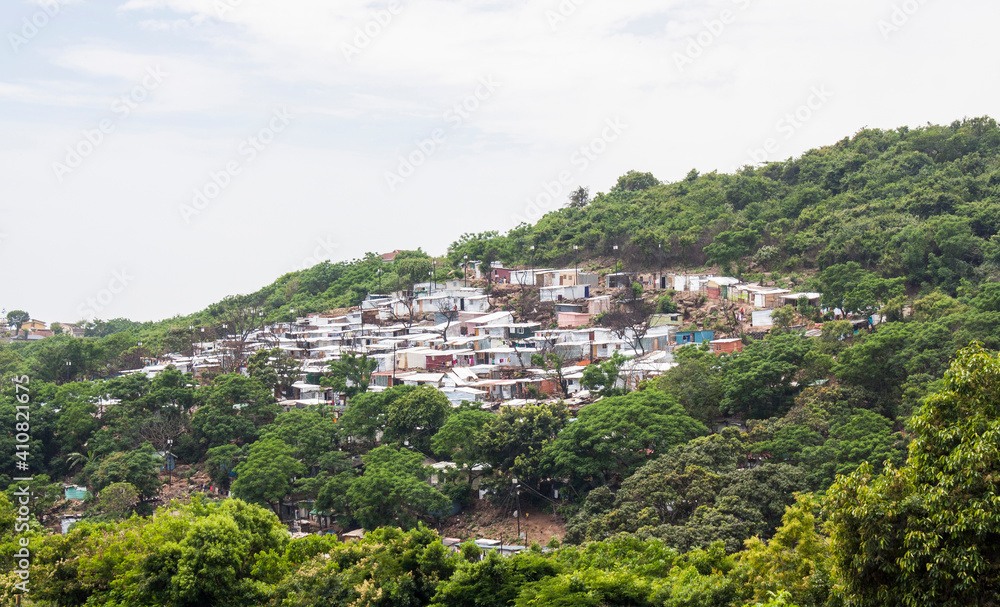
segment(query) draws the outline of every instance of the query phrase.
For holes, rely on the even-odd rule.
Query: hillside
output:
[[[388,263],[376,254],[287,274],[255,293],[228,298],[190,316],[143,324],[117,319],[89,326],[90,335],[0,344],[0,456],[0,562],[13,572],[15,542],[30,537],[38,605],[607,605],[676,606],[996,605],[1000,590],[1000,354],[1000,201],[1000,128],[987,118],[940,127],[870,131],[788,161],[662,185],[652,174],[631,172],[592,200],[579,190],[569,206],[508,232],[462,236],[443,258],[409,250]],[[772,304],[742,303],[693,287],[676,290],[636,277],[670,270],[733,275],[729,288],[772,293]],[[519,267],[524,280],[465,288],[465,260]],[[774,325],[746,333],[741,306],[769,313]],[[553,328],[559,306],[586,318],[581,330]],[[646,343],[654,310],[677,317]],[[30,526],[16,529],[16,508],[27,490]],[[86,516],[66,535],[51,534],[66,514]],[[530,267],[570,267],[547,273],[558,286],[542,286]],[[87,487],[88,500],[65,499],[64,482]],[[734,335],[727,351],[698,328]],[[622,270],[624,283],[605,286],[599,278]],[[7,573],[0,600],[9,598],[15,573]],[[770,285],[792,288],[778,300]]]
[[[607,193],[598,193],[588,205],[560,209],[544,216],[533,226],[523,225],[502,236],[492,233],[465,236],[451,246],[450,260],[496,258],[508,263],[541,265],[566,264],[599,256],[618,258],[626,268],[699,268],[713,263],[733,273],[768,271],[796,272],[852,261],[888,277],[904,277],[911,288],[941,287],[954,295],[963,278],[973,282],[997,275],[998,242],[994,239],[1000,229],[1000,130],[993,119],[981,118],[940,126],[885,131],[866,129],[833,145],[807,152],[803,157],[744,169],[733,175],[692,171],[684,181],[660,185],[651,174],[628,173]]]

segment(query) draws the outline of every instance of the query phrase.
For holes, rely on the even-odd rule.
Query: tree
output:
[[[858,605],[896,604],[907,605],[993,605],[1000,589],[1000,500],[996,480],[1000,471],[1000,356],[977,345],[961,350],[946,375],[941,391],[928,397],[910,423],[912,439],[906,464],[900,469],[890,465],[878,476],[867,463],[849,476],[840,478],[829,491],[828,504],[835,561],[842,572],[847,597]]]
[[[139,494],[135,487],[128,483],[113,483],[107,487],[101,492],[100,499],[100,509],[104,512],[109,514],[117,518],[125,518],[128,514],[139,502]]]
[[[276,398],[284,398],[290,393],[292,384],[299,380],[301,364],[280,348],[258,350],[247,360],[247,371],[250,377],[257,379],[265,386],[273,389]]]
[[[778,331],[786,331],[790,330],[795,318],[796,311],[794,307],[789,305],[785,305],[774,310],[771,317],[774,324],[774,329]]]
[[[347,498],[352,507],[354,516],[364,528],[369,529],[386,526],[413,527],[418,520],[444,515],[450,501],[445,496],[425,482],[428,474],[423,464],[423,455],[386,445],[374,449],[363,457],[364,473],[353,482],[347,491]]]
[[[402,397],[389,400],[386,410],[386,420],[384,436],[386,442],[395,442],[401,445],[405,444],[421,453],[429,453],[431,449],[431,439],[444,424],[451,411],[450,401],[441,391],[429,386],[421,386]]]
[[[724,392],[722,382],[722,370],[719,357],[706,348],[690,347],[675,349],[674,358],[677,365],[665,372],[662,376],[651,381],[650,387],[673,395],[691,417],[710,427],[719,416],[719,405]]]
[[[720,406],[721,411],[744,414],[748,418],[760,419],[783,413],[791,406],[792,398],[797,389],[795,384],[796,376],[806,355],[813,346],[812,342],[796,334],[771,334],[765,340],[752,342],[738,355],[725,357],[722,362],[723,372],[722,381],[724,393]]]
[[[443,317],[444,321],[429,329],[428,332],[439,335],[444,343],[453,337],[448,335],[449,330],[458,322],[459,318],[458,302],[455,297],[447,297],[437,300],[437,308]]]
[[[440,458],[453,461],[465,468],[479,463],[476,448],[481,433],[486,425],[494,418],[494,414],[481,408],[477,405],[471,404],[460,407],[451,414],[431,440],[431,445],[435,454]]]
[[[751,228],[723,231],[716,235],[712,243],[704,248],[704,252],[710,261],[719,265],[726,270],[730,269],[732,264],[738,262],[752,254],[760,240],[761,236],[758,230]]]
[[[367,391],[372,373],[378,368],[378,360],[369,358],[365,353],[359,356],[350,353],[342,354],[341,360],[333,360],[328,365],[330,373],[322,377],[320,381],[321,385],[331,387],[335,391],[346,395],[349,401],[354,397]]]
[[[612,310],[602,316],[601,324],[611,330],[613,334],[626,342],[636,353],[645,353],[643,340],[650,327],[650,317],[653,312],[652,305],[642,298],[641,286],[636,283],[635,288],[626,289],[624,296],[618,300]]]
[[[497,471],[507,474],[513,474],[531,484],[541,476],[540,461],[543,449],[548,442],[554,439],[567,423],[568,411],[564,404],[549,404],[527,405],[518,409],[504,408],[488,422],[481,433],[478,448],[481,459]]]
[[[40,521],[46,520],[48,511],[58,502],[63,500],[63,487],[61,482],[54,482],[47,474],[34,474],[31,481],[18,481],[11,484],[6,491],[6,495],[12,504],[27,505],[32,515]],[[28,503],[24,504],[22,500],[24,499],[23,492],[24,488],[28,488]]]
[[[336,475],[315,477],[323,482],[316,492],[315,506],[317,510],[331,513],[343,529],[348,527],[353,523],[352,506],[348,498],[349,489],[357,477],[350,471],[343,471]]]
[[[158,493],[161,482],[158,475],[164,462],[151,444],[145,443],[140,449],[130,452],[118,452],[99,462],[95,460],[85,467],[84,472],[89,475],[94,492],[99,495],[103,489],[115,483],[127,483],[133,486],[143,501],[152,499]]]
[[[442,544],[437,534],[423,526],[407,532],[392,528],[372,530],[361,540],[348,543],[332,542],[316,550],[316,555],[306,561],[277,585],[272,595],[272,602],[287,607],[337,606],[348,605],[377,607],[422,606],[430,603],[439,585],[451,578],[457,562]]]
[[[265,504],[280,516],[280,506],[283,499],[293,492],[294,477],[303,475],[306,471],[304,466],[293,457],[294,450],[278,438],[264,438],[250,445],[246,461],[236,467],[237,477],[231,486],[234,495],[251,503]]]
[[[868,316],[878,311],[882,303],[903,294],[903,278],[886,279],[865,270],[855,261],[826,267],[820,275],[820,283],[823,293],[822,302],[826,306],[840,309],[847,313],[852,313]]]
[[[230,444],[237,445],[249,444],[257,438],[257,430],[252,419],[230,406],[205,405],[199,408],[195,413],[192,419],[192,427],[195,439],[203,451],[207,451],[214,447]]]
[[[238,374],[226,374],[215,378],[212,384],[198,390],[199,400],[202,404],[191,419],[195,440],[206,450],[212,447],[230,443],[245,444],[254,441],[258,435],[258,428],[271,424],[279,410],[272,393],[257,380]]]
[[[96,417],[97,407],[88,402],[72,402],[61,411],[57,423],[57,429],[60,440],[60,448],[63,453],[81,452],[85,450],[84,446],[99,425]]]
[[[33,573],[38,573],[37,584],[32,584],[32,599],[47,604],[70,605],[96,604],[105,605],[162,605],[166,607],[185,607],[197,605],[259,605],[267,602],[269,589],[275,582],[274,556],[281,555],[290,565],[302,563],[301,554],[310,555],[310,546],[322,545],[323,539],[293,541],[277,518],[266,510],[235,499],[216,502],[195,494],[189,504],[163,506],[154,517],[136,517],[99,524],[87,521],[78,522],[66,535],[54,534],[32,540]]]
[[[903,286],[904,278],[886,279],[871,273],[866,273],[861,278],[845,295],[843,303],[843,308],[846,312],[858,315],[862,317],[871,317],[881,309],[885,303],[904,294]]]
[[[926,349],[917,347],[920,328],[912,323],[891,323],[880,327],[875,333],[864,336],[860,343],[856,343],[839,354],[834,371],[838,379],[847,384],[863,388],[882,404],[884,413],[894,416],[895,408],[901,397],[902,386],[910,374],[909,367],[921,350],[926,350],[922,355],[927,356]]]
[[[137,399],[137,406],[154,413],[163,413],[172,417],[178,417],[182,413],[189,411],[195,404],[195,381],[193,375],[180,372],[173,365],[169,365],[148,384],[148,391],[143,398]]]
[[[267,425],[273,421],[279,409],[271,392],[258,381],[240,374],[225,374],[215,378],[210,386],[199,390],[199,395],[203,397],[204,406],[237,409],[251,419],[256,425],[261,426]]]
[[[581,510],[568,524],[566,540],[572,543],[605,539],[619,533],[631,533],[646,537],[657,537],[681,551],[707,547],[718,541],[722,541],[729,552],[737,551],[744,540],[755,535],[767,536],[788,504],[793,502],[792,492],[804,487],[803,473],[790,466],[770,464],[751,469],[746,468],[748,449],[743,435],[735,429],[727,429],[722,433],[694,439],[643,465],[623,482],[616,495],[606,488],[597,488],[589,494]]]
[[[252,335],[259,332],[266,339],[266,334],[262,332],[266,318],[264,299],[260,294],[228,296],[220,302],[208,307],[208,313],[219,321],[219,325],[225,325],[224,332],[226,336],[233,336],[225,341],[225,345],[232,355],[231,369],[235,370],[244,365],[247,355],[247,343]]]
[[[387,421],[387,414],[386,397],[391,392],[413,389],[410,387],[395,387],[383,393],[364,392],[353,398],[338,422],[342,435],[342,439],[349,443],[358,443],[359,447],[363,449],[374,447],[379,434],[384,428]]]
[[[584,370],[581,385],[591,391],[596,392],[601,396],[613,396],[623,394],[629,390],[627,385],[622,388],[616,387],[622,367],[629,358],[617,351],[612,354],[611,358],[603,362],[590,364]]]
[[[629,192],[642,191],[660,185],[660,181],[654,177],[651,173],[631,170],[619,178],[615,186],[612,188],[612,192],[620,191]]]
[[[572,208],[584,208],[590,201],[590,197],[589,188],[580,186],[569,195],[569,206]]]
[[[556,380],[562,397],[568,397],[568,383],[563,373],[564,357],[555,353],[549,352],[542,354],[532,354],[531,358],[532,364],[543,369],[548,377]]]
[[[207,452],[207,457],[205,461],[209,476],[216,487],[226,490],[230,488],[231,475],[244,455],[245,449],[231,444],[226,444],[211,448]]]
[[[261,439],[272,438],[279,439],[293,449],[293,457],[310,469],[318,467],[325,456],[335,449],[340,439],[337,424],[330,414],[312,409],[294,409],[278,416],[274,423],[266,427],[261,434]]]
[[[556,562],[531,553],[517,555],[511,558],[504,558],[494,552],[480,562],[458,569],[454,575],[440,586],[431,607],[506,607],[514,603],[522,589],[527,585],[554,575],[561,570]]]
[[[20,333],[21,328],[23,325],[31,320],[30,314],[28,312],[21,310],[13,310],[8,313],[6,318],[9,325],[13,326],[15,330],[15,336]],[[24,339],[27,339],[26,334]]]
[[[555,439],[545,446],[542,457],[543,467],[554,476],[569,478],[578,487],[586,485],[595,486],[619,483],[649,458],[708,432],[702,424],[689,417],[674,397],[651,389],[624,396],[605,398],[581,410],[576,421],[564,428]]]
[[[900,432],[894,432],[892,421],[873,411],[862,409],[853,409],[849,416],[842,416],[831,423],[829,437],[822,445],[816,446],[803,445],[800,454],[801,466],[806,472],[811,487],[818,491],[824,491],[833,483],[836,477],[852,473],[863,463],[870,463],[875,474],[882,472],[884,462],[900,467],[905,459],[905,442]]]

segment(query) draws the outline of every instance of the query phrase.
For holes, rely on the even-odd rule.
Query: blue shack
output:
[[[678,345],[697,344],[705,342],[711,342],[714,338],[714,331],[710,330],[703,330],[699,331],[692,331],[678,332],[676,335],[676,342]]]
[[[175,469],[176,463],[174,455],[170,452],[162,451],[158,451],[157,454],[163,461],[160,467],[161,472],[171,471]]]

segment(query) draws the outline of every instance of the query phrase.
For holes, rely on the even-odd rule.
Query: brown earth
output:
[[[485,500],[479,500],[457,515],[446,519],[439,531],[442,536],[458,538],[463,540],[476,539],[501,539],[506,543],[524,545],[536,542],[544,546],[554,537],[561,540],[565,533],[565,521],[559,516],[554,514],[551,507],[546,508],[522,504],[524,511],[520,521],[520,531],[527,534],[527,542],[518,539],[517,530],[517,521],[513,516],[512,511],[503,511]]]
[[[186,478],[194,466],[188,465],[177,465],[171,475],[161,473],[160,478],[163,484],[160,490],[158,503],[165,504],[175,499],[187,501],[192,494],[202,492],[202,485],[209,486],[213,484],[207,473],[195,470],[190,479]],[[207,489],[203,492],[208,493]]]

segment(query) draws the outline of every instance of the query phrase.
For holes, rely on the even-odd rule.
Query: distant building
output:
[[[726,339],[711,340],[710,344],[714,353],[719,354],[726,353],[743,352],[743,347],[742,340],[738,338],[730,338]]]

